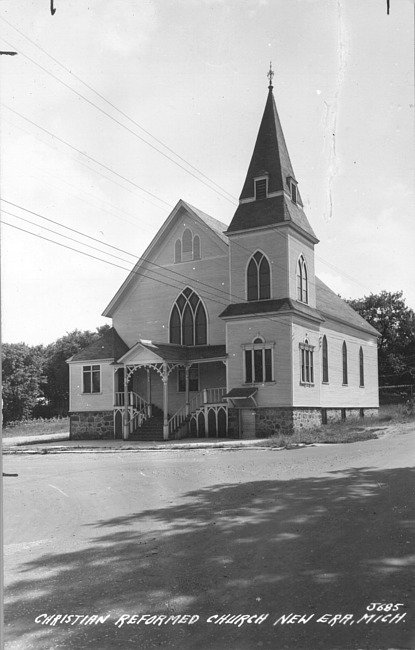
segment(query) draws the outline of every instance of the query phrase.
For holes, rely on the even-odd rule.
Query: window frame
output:
[[[360,346],[359,351],[359,387],[363,388],[365,387],[364,366],[364,355],[363,348],[364,347]]]
[[[180,237],[175,240],[174,249],[174,263],[177,263],[201,260],[202,256],[200,235],[196,234],[193,234],[192,229],[186,226],[183,231]]]
[[[329,384],[329,362],[328,347],[328,343],[326,335],[323,335],[322,342],[322,384]]]
[[[200,392],[200,379],[199,364],[194,364],[191,366],[189,366],[189,392]],[[179,366],[177,369],[177,393],[186,393],[186,381],[185,374],[186,368],[183,366]],[[196,382],[196,388],[192,388],[192,382]],[[192,374],[196,376],[191,377]]]
[[[263,251],[258,249],[254,253],[249,259],[246,267],[245,276],[245,282],[246,300],[250,302],[254,301],[271,300],[271,295],[272,280],[271,275],[271,266],[268,257]],[[263,274],[263,265],[265,262],[267,272]],[[268,294],[264,297],[264,293]],[[254,272],[251,272],[252,268]]]
[[[342,348],[342,385],[344,386],[348,386],[348,361],[347,346],[346,341],[343,341]]]
[[[82,366],[82,394],[89,395],[94,395],[102,393],[102,383],[101,368],[101,364],[88,364]],[[96,378],[98,372],[98,389],[94,388],[94,377]],[[86,386],[85,379],[86,377],[89,377],[89,391]]]
[[[254,178],[254,197],[255,201],[258,200],[263,200],[267,198],[268,198],[268,182],[269,178],[268,175],[263,175]],[[257,184],[265,182],[263,196],[262,195],[262,188],[261,191],[261,196],[258,196],[258,189]]]
[[[208,344],[208,314],[204,302],[196,291],[187,285],[176,298],[170,310],[169,323],[169,343],[179,345],[191,347],[198,347]],[[193,295],[197,298],[192,301]],[[176,335],[172,336],[173,332]]]
[[[297,290],[297,301],[301,302],[304,304],[309,304],[308,272],[307,268],[307,264],[305,258],[302,253],[298,258],[296,268]]]
[[[315,386],[314,352],[315,346],[310,344],[307,338],[304,341],[299,343],[299,355],[300,377],[300,385],[305,386]]]
[[[275,383],[274,364],[274,356],[273,351],[275,346],[275,342],[266,342],[263,336],[258,336],[254,338],[251,344],[243,345],[244,383],[248,385],[265,384]],[[259,357],[258,351],[261,353]]]

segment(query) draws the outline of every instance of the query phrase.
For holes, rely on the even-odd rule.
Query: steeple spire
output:
[[[269,83],[268,87],[271,92],[273,89],[272,80],[273,82],[274,72],[272,68],[272,63],[270,60],[270,66],[267,76],[269,79]]]
[[[259,228],[283,222],[291,222],[316,240],[314,233],[303,211],[303,206],[278,114],[273,92],[273,79],[274,73],[271,62],[267,76],[269,80],[267,100],[250,163],[240,197],[239,206],[228,229],[227,234],[234,232]]]

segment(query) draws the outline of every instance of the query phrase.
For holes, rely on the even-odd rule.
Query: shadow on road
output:
[[[16,639],[30,638],[34,650],[52,647],[73,648],[151,648],[155,647],[227,649],[238,650],[260,647],[306,649],[413,647],[414,611],[409,610],[415,586],[411,571],[414,563],[414,470],[407,468],[380,471],[367,468],[337,472],[318,478],[216,485],[181,495],[177,503],[150,510],[140,510],[140,493],[137,487],[137,509],[128,516],[94,522],[94,537],[88,546],[75,552],[48,554],[22,565],[5,595],[6,623]],[[315,622],[325,613],[363,615],[371,602],[403,603],[406,620],[398,624],[329,625]],[[198,614],[201,620],[193,625],[125,625],[120,629],[113,625],[119,613]],[[33,621],[42,612],[65,614],[111,614],[110,622],[100,626],[39,626]],[[260,625],[208,625],[205,618],[214,614],[244,614],[269,613],[269,619]],[[290,613],[315,615],[309,624],[272,625],[279,616]]]

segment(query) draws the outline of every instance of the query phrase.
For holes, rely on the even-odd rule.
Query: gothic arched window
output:
[[[207,342],[207,321],[206,312],[202,302],[197,294],[188,287],[179,295],[171,312],[169,328],[170,338],[170,343],[190,346],[199,345],[205,345]]]
[[[323,383],[328,383],[329,379],[328,364],[328,345],[326,336],[324,334],[322,344],[322,369],[323,371],[322,376],[323,374],[322,379]]]
[[[191,231],[188,228],[184,230],[182,238],[182,247],[183,253],[191,253],[192,251],[192,242],[193,240]]]
[[[308,303],[308,278],[307,269],[304,257],[301,255],[298,260],[297,267],[297,299],[304,303]]]
[[[359,369],[360,383],[360,387],[364,387],[364,355],[362,347],[360,347],[359,354]]]
[[[178,263],[182,261],[182,254],[181,256],[182,250],[182,244],[181,239],[177,239],[175,243],[175,263]]]
[[[247,270],[247,300],[262,300],[270,298],[270,268],[268,260],[261,252],[257,251],[250,260]]]
[[[343,381],[343,385],[347,385],[348,383],[348,373],[347,352],[347,347],[346,342],[343,342],[342,349],[342,361]]]

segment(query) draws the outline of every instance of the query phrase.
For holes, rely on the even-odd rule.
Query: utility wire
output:
[[[183,283],[177,286],[170,283],[171,282],[166,282],[166,278],[173,281],[180,282],[174,278],[170,278],[152,270],[145,270],[145,272],[140,272],[134,268],[132,270],[110,261],[72,247],[32,232],[9,223],[1,219],[1,223],[2,223],[16,229],[49,242],[91,258],[108,264],[117,268],[127,271],[131,276],[131,274],[148,278],[169,287],[179,290],[183,290]],[[229,306],[229,297],[236,298],[246,303],[245,299],[238,296],[230,296],[227,292],[220,290],[224,294],[226,293],[228,297],[226,301],[220,300],[218,295],[206,295],[206,291],[204,289],[204,296],[201,290],[200,292],[204,298],[216,303],[224,307]],[[39,226],[59,236],[64,237],[72,241],[77,241],[80,245],[89,246],[55,231]],[[260,314],[261,319],[266,320],[275,324],[275,319],[265,314]],[[279,321],[279,325],[291,331],[291,326],[283,321]],[[344,342],[344,337],[337,336],[331,333],[331,338]],[[211,285],[205,285],[208,287],[217,291],[217,289]],[[100,250],[98,251],[106,255],[111,255],[104,251]],[[186,284],[188,284],[189,277],[183,276],[186,280]],[[163,280],[153,276],[157,275],[162,276]],[[40,225],[29,221],[35,227]],[[5,212],[11,216],[17,216],[7,212]],[[149,271],[153,274],[154,275],[149,275]],[[126,259],[121,261],[123,261],[127,263]]]
[[[234,204],[238,200],[234,197],[230,198],[223,193],[222,190],[231,196],[229,193],[194,167],[182,158],[143,128],[131,118],[120,110],[89,86],[84,84],[86,86],[125,117],[152,137],[164,147],[191,167],[201,174],[220,189],[214,189],[202,179],[156,147],[103,109],[80,93],[51,72],[35,61],[19,49],[20,54],[64,86],[123,128],[179,167],[200,182],[207,186],[210,190],[214,191],[228,201]],[[6,43],[12,47],[13,45],[3,38]],[[66,68],[55,59],[53,60],[66,69]]]
[[[120,174],[103,163],[99,162],[99,161],[78,149],[64,140],[23,115],[2,102],[1,105],[42,131],[46,133],[53,138],[57,140],[101,167],[112,173],[118,177],[154,198],[170,208],[174,207],[173,206],[149,191],[143,188],[129,179]]]

